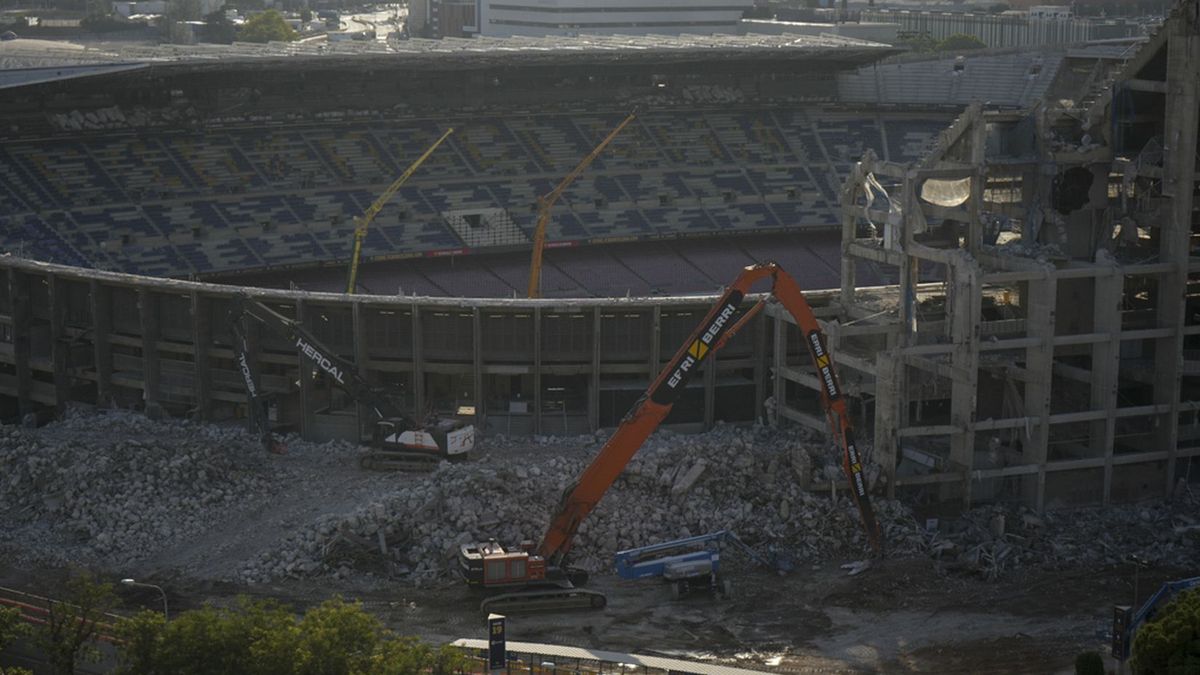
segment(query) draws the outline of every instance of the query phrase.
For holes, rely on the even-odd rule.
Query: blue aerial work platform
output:
[[[730,530],[722,530],[712,533],[664,542],[617,552],[614,559],[616,570],[623,579],[660,578],[672,584],[672,593],[677,597],[693,589],[705,587],[729,596],[732,584],[720,574],[722,544],[733,544],[758,564],[781,573],[788,571],[793,567],[786,557],[774,552],[767,558],[747,545]]]

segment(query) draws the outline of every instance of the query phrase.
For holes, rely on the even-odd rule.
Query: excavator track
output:
[[[415,472],[433,472],[443,458],[435,455],[423,453],[390,452],[389,451],[366,453],[359,458],[360,467],[367,470]]]
[[[603,609],[607,604],[607,597],[601,592],[578,588],[546,588],[544,589],[522,591],[497,595],[484,599],[480,604],[480,612],[499,612],[503,613],[536,612],[593,609]]]

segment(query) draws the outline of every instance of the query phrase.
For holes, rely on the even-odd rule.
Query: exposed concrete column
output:
[[[477,306],[472,309],[472,325],[473,381],[475,413],[474,424],[480,430],[484,429],[486,424],[486,415],[483,390],[483,373],[484,369],[483,356],[483,337],[481,311]]]
[[[89,282],[93,328],[94,361],[97,377],[97,405],[108,406],[113,402],[112,385],[112,354],[110,342],[111,328],[111,290],[94,279]]]
[[[362,310],[361,301],[351,301],[351,310],[353,349],[353,355],[356,371],[360,377],[369,382],[370,380],[367,364],[368,359],[367,334]],[[368,428],[368,415],[365,405],[360,401],[355,401],[357,437],[355,442],[361,442],[365,432]]]
[[[542,378],[542,311],[540,306],[535,306],[533,310],[533,368],[532,372],[534,391],[533,404],[534,408],[532,420],[534,434],[540,434],[542,430],[542,399],[543,395]]]
[[[1120,360],[1121,309],[1124,290],[1124,277],[1115,265],[1110,276],[1096,278],[1094,286],[1093,333],[1109,333],[1110,340],[1093,344],[1091,375],[1090,409],[1095,410],[1105,410],[1105,419],[1092,422],[1090,426],[1090,452],[1093,457],[1105,457],[1102,501],[1106,504],[1110,502],[1113,470],[1113,459]]]
[[[971,195],[967,203],[967,207],[969,215],[967,242],[967,248],[973,254],[978,252],[982,244],[983,230],[981,219],[981,206],[984,202],[984,190],[986,178],[986,145],[988,125],[981,118],[971,125],[970,132],[969,161],[973,167],[970,190]]]
[[[591,340],[592,351],[589,378],[588,413],[589,427],[592,432],[599,428],[600,369],[601,357],[601,341],[602,319],[601,307],[594,307],[593,312],[593,330]]]
[[[715,421],[715,388],[717,377],[717,363],[718,353],[712,352],[704,365],[703,375],[704,393],[704,428],[707,430],[713,428]]]
[[[753,320],[754,342],[754,352],[756,356],[753,367],[754,387],[754,420],[762,418],[763,405],[766,395],[766,380],[769,369],[766,364],[766,356],[768,352],[768,342],[767,321],[765,313],[761,313]]]
[[[425,419],[425,389],[423,339],[423,326],[420,311],[420,306],[414,301],[411,306],[412,354],[412,372],[414,397],[413,404],[413,419],[419,421]]]
[[[48,298],[50,325],[50,352],[53,371],[53,377],[55,408],[58,415],[63,413],[70,398],[69,356],[70,342],[66,334],[66,319],[68,299],[64,281],[56,274],[48,279]]]
[[[296,351],[296,362],[299,370],[300,396],[300,436],[306,440],[313,440],[315,431],[315,403],[313,393],[313,375],[312,362],[301,353]],[[305,300],[297,298],[295,306],[295,321],[306,330],[310,328],[307,321],[307,304]]]
[[[159,414],[161,405],[160,378],[161,359],[158,347],[158,342],[161,330],[157,296],[144,287],[139,287],[137,294],[142,337],[143,371],[143,395],[145,411],[149,416]]]
[[[651,341],[650,348],[649,371],[649,378],[648,382],[652,383],[657,376],[661,368],[661,306],[655,305],[652,310],[652,324],[650,333]]]
[[[785,404],[786,388],[783,371],[786,366],[786,336],[787,324],[779,315],[773,315],[774,330],[773,361],[772,375],[774,384],[773,391],[774,404],[770,422],[777,426],[781,418],[782,410]]]
[[[978,379],[978,363],[981,310],[981,296],[980,277],[977,263],[964,257],[948,266],[955,289],[950,320],[952,335],[951,365],[955,374],[952,384],[950,424],[957,429],[951,436],[950,461],[966,472],[962,488],[963,505],[969,508],[971,496],[970,471],[973,467],[974,433]]]
[[[211,300],[194,291],[190,294],[193,342],[194,346],[194,379],[193,394],[195,398],[197,419],[206,422],[212,420],[212,400],[211,351],[213,340],[213,334],[211,318]]]
[[[1057,282],[1052,272],[1046,278],[1028,281],[1026,323],[1028,336],[1039,339],[1038,343],[1026,349],[1026,377],[1024,403],[1026,416],[1039,419],[1023,446],[1025,462],[1038,465],[1037,484],[1033,494],[1026,494],[1024,499],[1040,511],[1045,507],[1045,467],[1048,460],[1048,446],[1050,426],[1049,419],[1051,405],[1054,352],[1053,344],[1057,294]]]
[[[856,165],[844,184],[841,197],[842,228],[841,247],[841,278],[840,301],[844,309],[853,306],[856,299],[857,277],[856,258],[848,254],[851,244],[855,240],[858,211],[855,202],[859,193],[858,179],[861,173],[860,167]]]
[[[1171,271],[1160,276],[1158,302],[1158,326],[1175,328],[1173,336],[1157,340],[1155,347],[1154,404],[1169,406],[1169,411],[1158,420],[1156,446],[1169,454],[1165,475],[1165,494],[1171,495],[1174,488],[1178,447],[1178,428],[1182,363],[1183,331],[1186,320],[1187,267],[1189,259],[1196,176],[1197,127],[1200,122],[1200,80],[1197,76],[1195,64],[1200,63],[1200,37],[1194,24],[1181,15],[1177,20],[1168,22],[1167,64],[1164,131],[1163,193],[1170,198],[1169,215],[1161,226],[1160,259],[1173,265]]]
[[[11,307],[12,336],[14,348],[14,363],[16,375],[16,391],[19,411],[22,417],[35,411],[32,396],[32,376],[31,361],[32,351],[31,332],[32,310],[28,276],[14,268],[9,268],[8,274],[9,294]]]
[[[887,497],[894,500],[896,493],[896,467],[898,450],[896,432],[900,425],[900,390],[902,363],[899,353],[895,351],[879,352],[875,361],[876,373],[875,385],[876,389],[873,444],[875,461],[881,465],[887,482]]]

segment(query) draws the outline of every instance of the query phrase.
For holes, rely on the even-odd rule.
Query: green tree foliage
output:
[[[245,42],[251,42],[264,43],[274,41],[295,41],[298,36],[284,20],[282,16],[276,10],[268,10],[247,20],[238,32],[238,39]]]
[[[147,611],[119,623],[118,634],[123,640],[120,675],[215,675],[223,673],[242,672],[270,675],[398,675],[422,672],[455,673],[467,663],[459,651],[446,647],[435,649],[413,638],[400,638],[386,630],[377,619],[363,611],[361,604],[332,599],[298,617],[276,603],[241,599],[231,608],[208,607],[183,613],[169,623],[164,623],[161,616]]]
[[[299,15],[300,20],[305,26],[312,21],[313,17],[312,11],[306,7],[300,10]]]
[[[222,44],[231,44],[237,38],[237,28],[227,17],[223,10],[217,10],[205,16],[206,28],[205,40],[210,42]]]
[[[1103,658],[1099,653],[1092,651],[1079,653],[1075,660],[1075,675],[1105,675],[1105,670]]]
[[[986,44],[978,38],[967,34],[954,34],[941,41],[937,46],[937,51],[960,51],[986,48]]]
[[[18,608],[0,607],[0,653],[3,653],[6,648],[15,641],[30,634],[29,625],[22,620]],[[32,675],[31,671],[22,668],[12,667],[6,668],[0,664],[0,675]]]
[[[1183,675],[1200,672],[1200,589],[1193,589],[1179,595],[1161,610],[1153,620],[1142,625],[1135,636],[1132,651],[1132,669],[1136,675]]]
[[[79,661],[94,661],[99,656],[95,646],[105,614],[116,606],[117,600],[111,584],[99,582],[88,573],[80,573],[72,576],[64,585],[63,599],[50,601],[45,624],[34,633],[34,643],[46,654],[51,672],[62,675],[72,675]]]

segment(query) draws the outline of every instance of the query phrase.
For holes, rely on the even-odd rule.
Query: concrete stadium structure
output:
[[[858,425],[871,428],[889,491],[958,504],[1009,499],[1036,506],[1129,499],[1169,493],[1180,479],[1195,481],[1191,427],[1200,403],[1192,395],[1190,291],[1195,171],[1186,152],[1155,160],[1153,137],[1196,145],[1197,1],[1189,0],[1111,84],[1098,65],[1086,91],[1054,82],[1044,91],[1074,94],[1050,114],[968,109],[929,146],[933,133],[905,130],[900,145],[888,132],[890,120],[920,118],[944,127],[945,109],[839,102],[834,74],[886,53],[856,42],[757,51],[748,44],[632,55],[608,43],[571,62],[551,64],[536,50],[503,58],[490,51],[456,55],[427,70],[357,55],[353,63],[315,60],[255,78],[260,61],[152,66],[138,74],[18,88],[8,103],[21,130],[4,138],[7,209],[25,208],[6,245],[37,239],[53,254],[55,238],[81,257],[73,265],[0,258],[0,398],[8,417],[51,414],[73,403],[123,406],[208,420],[238,419],[246,405],[224,321],[232,296],[246,292],[302,323],[371,379],[402,391],[412,411],[468,415],[489,433],[584,433],[615,424],[708,308],[718,269],[758,252],[792,258],[794,268],[815,267],[819,256],[791,244],[774,251],[737,242],[775,230],[731,218],[728,226],[710,226],[750,202],[766,208],[790,243],[817,232],[841,231],[841,290],[810,294],[826,325]],[[493,119],[476,149],[508,146],[514,151],[482,162],[463,144],[423,189],[433,195],[447,179],[524,182],[527,165],[541,169],[522,204],[627,105],[654,102],[660,127],[681,126],[688,140],[672,146],[653,130],[598,176],[700,174],[675,200],[651,189],[642,197],[592,184],[563,212],[578,219],[584,235],[616,211],[677,212],[683,200],[705,214],[715,250],[678,249],[624,267],[643,281],[659,266],[686,265],[706,281],[677,297],[561,297],[542,300],[339,294],[287,288],[300,271],[264,272],[260,253],[225,269],[253,274],[262,287],[190,281],[197,268],[169,260],[154,277],[86,267],[97,250],[71,245],[72,229],[104,209],[127,207],[151,224],[143,235],[168,249],[186,242],[162,230],[166,206],[281,199],[297,219],[286,233],[250,221],[219,235],[222,243],[327,231],[329,239],[348,240],[347,223],[305,220],[294,201],[323,190],[371,192],[375,184],[338,163],[373,156],[385,177],[411,150],[379,143],[384,125],[428,118],[430,106]],[[667,422],[687,430],[758,419],[792,420],[824,429],[806,356],[794,326],[769,308],[709,364]],[[310,438],[362,438],[371,419],[285,345],[257,332],[251,342],[278,424]],[[171,127],[151,113],[138,126],[109,119],[75,139],[78,171],[47,170],[31,158],[39,143],[63,143],[70,132],[57,127],[72,110],[132,105],[138,93],[152,113],[192,108]],[[129,177],[98,158],[97,148],[150,140],[178,175],[181,194],[126,200]],[[295,122],[313,126],[312,136],[293,141],[313,151],[314,183],[273,184],[250,138]],[[1153,208],[1166,225],[1139,220],[1131,244],[1154,258],[1104,266],[1097,256],[1129,253],[1088,232]],[[1102,178],[1087,209],[1055,221],[1066,172],[1077,167]],[[489,251],[513,256],[527,245],[528,203],[511,227],[519,237],[466,250],[493,279],[502,277]],[[247,193],[212,197],[203,176],[223,166],[263,179],[246,181]],[[929,179],[967,181],[963,198],[932,206],[920,188]],[[360,124],[362,145],[321,155],[319,138],[335,138],[346,124]],[[403,266],[408,244],[385,238],[369,250],[385,265]],[[811,196],[791,177],[764,191],[770,167],[801,168],[816,188]],[[777,213],[777,204],[828,200],[817,221]],[[695,97],[730,95],[746,107],[727,119]],[[420,191],[404,199],[431,204],[428,222],[457,233],[435,200]],[[561,227],[554,237],[617,258],[625,256]],[[1124,374],[1149,355],[1156,375],[1150,384]],[[878,176],[891,199],[863,193],[865,171]],[[188,126],[200,127],[213,144],[188,149]],[[991,251],[1008,231],[1028,233],[1004,253]],[[96,203],[76,202],[80,185],[99,185]],[[355,109],[380,114],[376,123],[346,121]],[[650,246],[659,234],[634,232],[631,247]],[[719,187],[729,167],[736,167],[744,182]],[[1030,86],[1020,77],[1007,100],[1020,101]],[[542,154],[554,136],[581,137]],[[899,285],[865,289],[864,277]],[[1058,442],[1084,426],[1087,440]],[[219,216],[228,226],[240,211],[224,208]],[[321,249],[331,265],[342,259],[336,250]],[[993,379],[997,366],[1019,385]],[[297,262],[313,262],[314,253],[293,252]],[[818,156],[829,171],[807,172]],[[401,233],[412,213],[394,215]],[[599,120],[585,111],[603,101]],[[1122,441],[1129,424],[1139,439]]]

